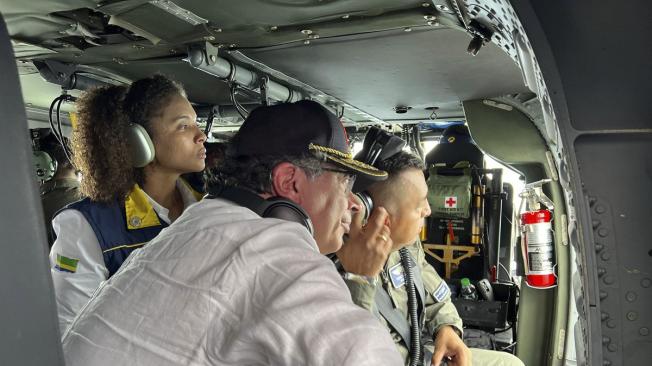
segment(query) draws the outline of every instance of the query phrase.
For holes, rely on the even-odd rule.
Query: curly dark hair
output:
[[[143,185],[146,178],[142,168],[134,168],[126,136],[129,123],[139,123],[152,136],[151,118],[161,115],[164,106],[173,97],[179,95],[186,96],[182,86],[162,75],[157,74],[134,82],[130,87],[122,86],[111,86],[92,89],[82,94],[77,103],[78,120],[73,133],[72,144],[75,166],[80,170],[82,177],[80,188],[83,194],[89,196],[93,201],[107,203],[125,198],[136,183]]]

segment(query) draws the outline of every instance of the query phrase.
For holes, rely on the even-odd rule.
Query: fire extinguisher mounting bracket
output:
[[[554,205],[551,199],[542,192],[542,185],[551,181],[551,179],[544,179],[542,180],[526,184],[523,190],[519,195],[519,196],[527,201],[529,211],[530,210],[536,210],[540,209],[542,203],[547,209],[554,210]]]

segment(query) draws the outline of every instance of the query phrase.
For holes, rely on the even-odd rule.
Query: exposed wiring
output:
[[[54,99],[50,106],[49,111],[49,122],[51,130],[53,134],[62,147],[65,155],[71,165],[75,166],[74,165],[72,157],[72,153],[69,148],[63,133],[62,131],[60,113],[61,115],[61,105],[65,102],[72,102],[76,100],[76,98],[63,92],[63,94]],[[53,114],[55,111],[55,104],[56,106],[56,127],[54,121]]]
[[[506,346],[501,348],[501,349],[498,350],[501,351],[505,351],[516,346],[517,342],[514,342]],[[513,351],[509,351],[512,353],[513,353]]]
[[[514,325],[510,322],[509,326],[505,328],[499,330],[495,330],[491,333],[495,334],[502,333],[511,330],[513,326]]]
[[[499,261],[498,262],[499,268],[502,268],[505,272],[506,273],[508,278],[515,284],[510,273],[506,267]]]
[[[229,91],[231,101],[239,115],[244,119],[246,119],[249,114],[249,113],[237,100],[235,96],[236,92],[238,88],[237,84],[233,83],[230,86],[230,93]]]

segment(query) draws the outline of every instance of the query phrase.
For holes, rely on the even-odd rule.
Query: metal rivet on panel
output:
[[[591,206],[595,206],[593,205],[597,202],[597,198],[593,197],[594,196],[589,196],[588,199],[590,207]]]

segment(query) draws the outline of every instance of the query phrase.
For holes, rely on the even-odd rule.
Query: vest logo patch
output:
[[[434,290],[433,296],[437,302],[442,302],[450,292],[450,290],[448,286],[444,280],[442,280],[440,284],[435,291]]]
[[[75,273],[78,265],[79,259],[75,259],[66,257],[59,254],[57,254],[56,257],[55,269],[62,272]]]
[[[142,222],[141,218],[137,216],[134,216],[130,218],[129,221],[130,226],[135,227],[137,227],[136,228],[141,226]]]
[[[394,288],[398,288],[402,287],[405,283],[405,278],[403,268],[400,262],[392,267],[388,269],[388,273],[390,277],[392,284]]]

